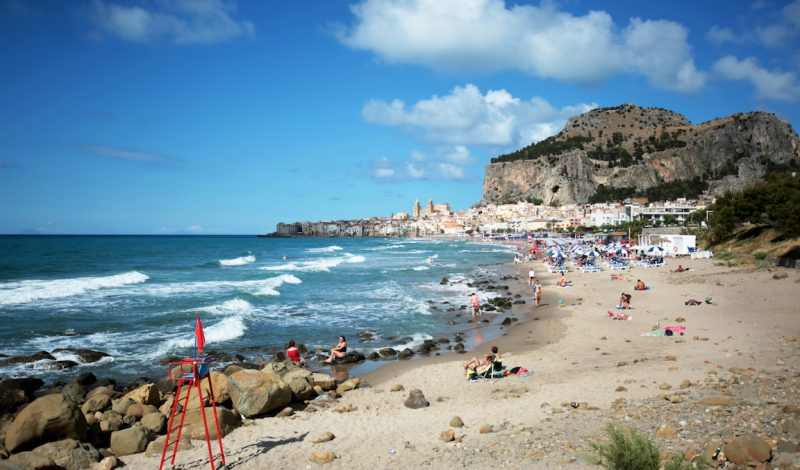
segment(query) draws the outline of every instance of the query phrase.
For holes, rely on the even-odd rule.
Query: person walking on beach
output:
[[[475,318],[477,313],[478,317],[482,315],[481,304],[480,306],[480,301],[476,293],[472,293],[471,295],[472,317]]]
[[[528,274],[529,276],[529,285],[532,286],[534,285],[535,275],[535,273],[533,269],[531,269]]]
[[[347,344],[346,340],[344,336],[340,336],[338,344],[330,350],[330,354],[328,358],[324,362],[331,364],[335,359],[345,357],[347,354]]]
[[[541,297],[542,291],[542,287],[540,282],[537,278],[534,282],[534,297],[535,305],[536,307],[540,306]]]

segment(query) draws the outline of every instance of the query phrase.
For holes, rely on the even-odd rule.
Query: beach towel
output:
[[[670,326],[664,327],[664,333],[667,334],[667,332],[671,332],[673,334],[678,334],[683,335],[686,329],[686,327],[681,325],[677,326]]]

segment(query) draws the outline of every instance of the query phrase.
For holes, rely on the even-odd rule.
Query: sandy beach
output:
[[[798,436],[782,432],[782,425],[800,403],[798,389],[800,318],[797,314],[798,273],[746,266],[728,267],[712,260],[671,259],[663,269],[633,268],[622,281],[610,279],[609,273],[569,273],[572,288],[555,288],[558,275],[546,273],[539,263],[507,268],[519,276],[510,287],[529,301],[524,305],[515,305],[511,315],[520,321],[504,335],[464,355],[449,354],[389,364],[368,375],[360,387],[335,400],[326,397],[286,418],[270,417],[248,421],[223,439],[229,468],[246,469],[316,467],[308,458],[314,452],[332,452],[337,458],[324,466],[335,468],[531,468],[582,468],[590,465],[590,441],[604,438],[603,429],[609,421],[630,425],[653,437],[667,454],[701,453],[714,438],[723,441],[742,434],[753,434],[769,441],[774,456],[797,445]],[[491,345],[498,345],[506,366],[522,366],[533,372],[530,376],[466,382],[462,365],[472,354],[483,355]],[[204,442],[195,441],[194,449],[180,452],[177,462],[185,469],[208,465]],[[632,321],[614,321],[608,317],[622,291],[632,293]],[[533,308],[527,283],[527,271],[532,265],[544,284],[543,306]],[[657,324],[686,326],[684,336],[643,336]],[[130,468],[154,468],[159,457],[139,454],[122,459]],[[421,390],[431,406],[411,410],[402,404],[412,389]],[[336,437],[328,442],[313,444],[310,439],[329,431]],[[632,291],[635,280],[641,279],[652,289],[642,292]],[[456,440],[444,443],[439,434],[452,429]],[[683,304],[690,298],[713,301],[695,307]],[[699,403],[705,398],[721,398],[718,406]],[[463,428],[449,426],[456,415],[464,422]],[[671,272],[679,263],[691,270],[680,274]],[[788,272],[788,277],[773,279],[777,272]]]

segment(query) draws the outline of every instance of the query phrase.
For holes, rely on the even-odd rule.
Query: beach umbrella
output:
[[[658,246],[651,246],[645,250],[648,255],[655,256],[662,256],[665,251],[662,247]]]
[[[589,257],[595,257],[600,256],[600,253],[597,251],[593,249],[591,249],[587,251],[583,254]]]

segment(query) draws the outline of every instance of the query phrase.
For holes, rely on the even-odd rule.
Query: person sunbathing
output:
[[[498,362],[502,359],[497,346],[492,346],[491,353],[484,356],[483,360],[479,360],[474,355],[468,362],[464,364],[464,369],[476,369],[480,367],[486,366],[495,362]]]
[[[616,312],[608,311],[608,315],[611,319],[616,320],[628,320],[632,319],[632,315],[627,314],[620,312]]]
[[[636,283],[634,289],[637,290],[645,290],[647,289],[645,285],[642,280],[638,279]]]
[[[680,272],[688,271],[690,269],[688,268],[683,268],[682,265],[679,264],[677,268],[671,272],[681,273]]]
[[[559,287],[567,287],[571,285],[572,283],[571,281],[567,281],[565,277],[563,275],[559,281],[558,280],[556,285]]]
[[[617,280],[624,280],[624,279],[623,275],[615,274],[611,274],[611,279],[612,281]]]
[[[702,302],[699,301],[695,299],[690,299],[684,303],[688,306],[693,306],[702,305]]]
[[[340,336],[338,344],[330,350],[330,354],[324,362],[331,363],[336,359],[344,358],[347,354],[347,344],[346,340],[344,336]]]

